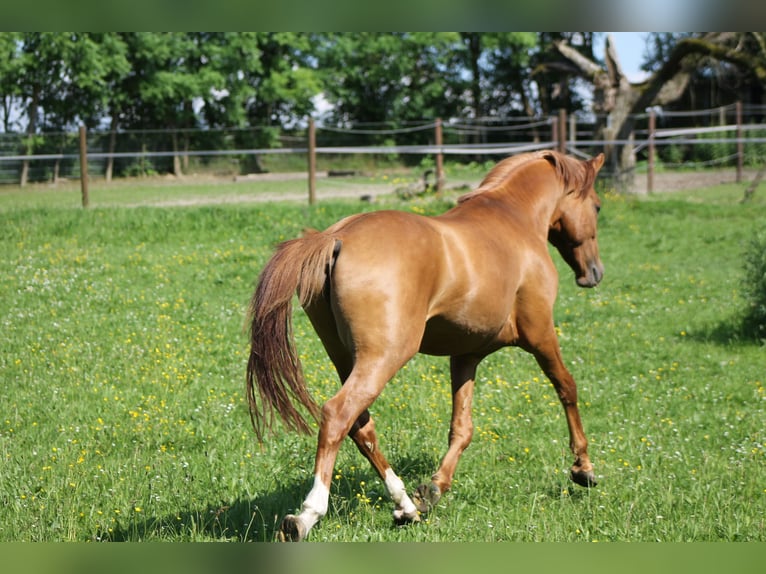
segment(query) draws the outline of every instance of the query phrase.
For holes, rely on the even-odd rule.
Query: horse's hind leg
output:
[[[301,511],[298,515],[286,515],[277,534],[278,541],[298,541],[304,539],[313,526],[327,513],[329,502],[329,491],[338,450],[343,439],[353,431],[354,440],[360,448],[382,475],[388,490],[396,504],[400,520],[414,521],[418,519],[417,509],[405,491],[402,483],[379,452],[371,419],[365,417],[366,411],[380,393],[387,382],[412,354],[390,357],[383,357],[370,360],[357,356],[357,362],[339,391],[323,405],[316,453],[314,485],[303,503]]]
[[[476,369],[481,358],[471,356],[451,357],[450,365],[452,385],[452,416],[449,434],[449,447],[437,471],[431,478],[430,484],[421,484],[413,495],[413,499],[419,511],[423,513],[427,512],[438,502],[442,495],[450,488],[460,456],[470,443],[473,435],[473,425],[471,412]]]
[[[367,409],[356,420],[349,431],[349,435],[361,453],[370,463],[385,485],[390,497],[395,502],[394,520],[400,524],[419,520],[419,516],[407,493],[401,480],[395,473],[380,448],[374,422]],[[327,352],[337,371],[342,383],[346,382],[352,371],[354,362],[352,354],[348,351],[339,337],[337,323],[329,305],[322,301],[318,301],[308,310],[313,326],[319,335]]]
[[[389,495],[395,504],[394,519],[397,524],[404,524],[419,521],[419,516],[415,505],[406,492],[403,482],[395,473],[380,449],[374,422],[366,409],[353,425],[349,434],[359,450],[372,465],[385,485]]]

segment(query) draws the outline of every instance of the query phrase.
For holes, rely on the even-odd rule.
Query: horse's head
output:
[[[600,259],[597,238],[597,219],[601,204],[593,186],[597,174],[605,161],[602,153],[592,159],[581,163],[584,169],[581,177],[574,177],[570,180],[573,185],[561,199],[551,221],[548,238],[575,273],[577,284],[582,287],[595,287],[601,280],[604,273],[604,267]]]

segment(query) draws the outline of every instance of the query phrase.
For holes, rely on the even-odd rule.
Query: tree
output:
[[[607,36],[605,66],[600,65],[573,48],[566,42],[555,42],[554,47],[566,62],[562,69],[587,79],[592,83],[594,92],[594,111],[609,119],[601,125],[604,140],[631,141],[634,124],[634,118],[651,106],[666,105],[679,99],[688,87],[691,76],[699,68],[703,58],[712,58],[718,61],[726,61],[750,73],[763,86],[766,81],[766,44],[763,33],[699,33],[679,37],[665,36],[655,38],[654,45],[657,55],[653,64],[646,69],[652,72],[648,80],[638,83],[631,83],[623,73],[611,37]],[[629,143],[606,147],[608,158],[620,182],[626,183],[631,180],[635,163],[633,146]],[[611,130],[607,131],[607,124],[611,125]]]
[[[649,34],[652,41],[647,69],[660,69],[663,60],[657,60],[662,53],[659,48],[664,40],[672,47],[681,42],[688,51],[695,53],[697,61],[682,103],[693,108],[702,107],[716,107],[739,101],[763,104],[766,97],[766,35],[761,32],[747,32],[745,33],[729,33],[703,36],[689,35]]]
[[[562,45],[570,48],[572,58],[594,61],[594,43],[600,35],[596,33],[570,32],[562,32],[546,33],[538,33],[538,45],[532,59],[532,71],[530,80],[535,84],[537,96],[537,113],[546,116],[554,115],[559,109],[565,109],[569,114],[586,108],[587,103],[577,85],[581,78],[588,75],[580,72],[580,70],[558,54],[557,47]]]
[[[119,45],[110,34],[73,33],[0,33],[0,89],[2,93],[5,131],[10,131],[11,110],[20,109],[26,122],[23,153],[31,154],[41,141],[39,134],[43,132],[61,132],[72,128],[79,123],[94,126],[100,122],[110,93],[107,78],[113,74],[126,73],[127,63],[122,56]],[[29,175],[29,161],[22,161],[21,185],[26,185]],[[58,142],[53,148],[60,152],[65,142],[60,137]],[[54,168],[54,179],[58,172],[58,160]]]
[[[131,33],[125,35],[132,71],[118,88],[126,96],[120,109],[121,125],[139,129],[162,127],[171,130],[171,146],[174,151],[189,148],[189,128],[205,127],[222,128],[244,128],[252,125],[256,130],[240,129],[234,132],[234,145],[242,147],[266,147],[275,144],[275,130],[269,130],[268,126],[285,126],[308,115],[313,106],[312,99],[321,90],[316,72],[309,64],[309,38],[306,34],[253,32],[249,33]],[[220,131],[215,141],[215,135],[207,136],[213,145],[224,145]],[[174,172],[181,173],[179,154],[174,160]],[[256,160],[255,170],[261,169]]]
[[[170,147],[175,153],[180,151],[178,130],[197,127],[197,117],[194,110],[194,101],[210,92],[211,88],[221,84],[221,76],[213,67],[200,65],[198,48],[190,34],[142,32],[125,34],[123,38],[127,47],[127,54],[132,70],[119,84],[118,88],[125,96],[120,102],[119,123],[134,129],[161,128],[170,130]],[[181,172],[180,155],[173,155],[173,170],[178,176]]]
[[[241,129],[234,133],[234,145],[244,148],[274,147],[279,144],[278,136],[282,128],[296,125],[313,111],[315,96],[321,92],[321,81],[311,54],[313,49],[312,36],[302,33],[255,33],[220,33],[199,35],[198,43],[208,62],[222,76],[222,83],[203,97],[202,115],[209,126],[244,128],[250,126],[250,130]],[[257,156],[246,156],[243,167],[250,171],[263,171]]]
[[[24,108],[27,121],[27,136],[24,141],[24,152],[28,155],[32,154],[37,142],[38,124],[41,120],[40,112],[45,113],[47,109],[55,109],[61,93],[65,93],[68,78],[65,73],[66,63],[70,53],[70,39],[64,33],[36,33],[31,32],[23,34],[21,41],[21,60],[15,80],[21,104]],[[21,169],[20,186],[26,186],[29,175],[29,161],[23,160]],[[42,115],[43,124],[46,116]]]
[[[63,92],[54,100],[45,103],[46,119],[45,129],[56,131],[72,130],[77,123],[92,128],[97,128],[109,113],[113,101],[120,96],[115,90],[116,84],[131,70],[126,55],[126,46],[118,34],[112,33],[71,33],[65,35],[69,41],[64,55],[63,72],[68,81],[62,85]],[[59,163],[57,159],[54,168],[54,180],[58,179]],[[60,152],[66,143],[67,135],[59,139]],[[107,167],[107,178],[111,180],[111,167],[112,163],[110,158]],[[110,150],[113,151],[113,138],[110,142]]]
[[[11,132],[11,123],[12,111],[19,102],[21,91],[18,82],[20,72],[22,68],[22,55],[21,50],[23,42],[23,33],[0,33],[0,95],[3,117],[3,132]]]
[[[317,49],[318,66],[323,72],[326,99],[333,105],[333,118],[342,123],[388,122],[395,123],[438,117],[451,117],[463,108],[461,100],[465,85],[458,62],[464,46],[458,33],[364,33],[328,34],[322,37]]]
[[[312,99],[322,90],[317,72],[311,64],[312,43],[306,34],[280,32],[282,33],[259,33],[256,37],[258,48],[261,54],[259,70],[246,75],[245,78],[252,90],[251,96],[246,102],[247,115],[251,125],[290,125],[298,119],[304,119],[313,109]]]
[[[462,114],[477,118],[488,116],[501,117],[521,113],[528,115],[534,115],[531,98],[529,69],[536,44],[536,34],[519,32],[491,33],[481,33],[472,32],[460,34],[465,47],[463,67],[470,73],[470,81],[471,107]]]
[[[249,32],[241,33],[197,33],[193,34],[194,40],[198,47],[200,63],[215,69],[220,76],[220,83],[212,87],[210,91],[201,95],[202,105],[199,112],[201,116],[200,121],[206,126],[219,128],[226,127],[242,128],[248,125],[247,103],[255,96],[255,88],[252,78],[263,74],[262,54],[259,46],[258,33]]]

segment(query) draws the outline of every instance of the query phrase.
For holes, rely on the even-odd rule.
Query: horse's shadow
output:
[[[162,540],[209,540],[250,541],[272,541],[282,515],[291,510],[286,500],[299,501],[301,493],[305,494],[310,486],[309,481],[295,481],[287,484],[282,483],[278,489],[253,498],[243,496],[232,500],[210,503],[205,507],[185,508],[163,516],[147,516],[141,519],[134,518],[129,522],[120,524],[108,530],[95,534],[94,539],[102,541],[127,542]]]
[[[274,542],[282,518],[285,514],[297,511],[302,501],[313,485],[313,476],[305,479],[280,482],[277,489],[252,498],[244,496],[230,501],[211,502],[204,508],[187,508],[162,516],[149,516],[116,525],[109,529],[97,532],[92,536],[92,540],[120,542],[162,540],[223,540],[245,542]],[[401,475],[407,484],[415,486],[433,470],[433,459],[425,456],[399,459],[393,466],[401,471]],[[333,506],[331,512],[342,514],[352,514],[357,504],[354,486],[347,481],[333,481],[332,495],[345,503]],[[356,475],[356,479],[372,484],[377,476],[371,468]]]

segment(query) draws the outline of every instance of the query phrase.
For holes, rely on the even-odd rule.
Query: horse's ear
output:
[[[600,170],[604,163],[605,157],[603,153],[599,153],[599,154],[590,160],[594,170],[596,173]]]
[[[584,172],[583,182],[581,182],[582,186],[580,190],[582,194],[587,193],[587,190],[592,187],[600,170],[604,163],[604,153],[599,153],[598,155],[589,160],[583,162]]]

